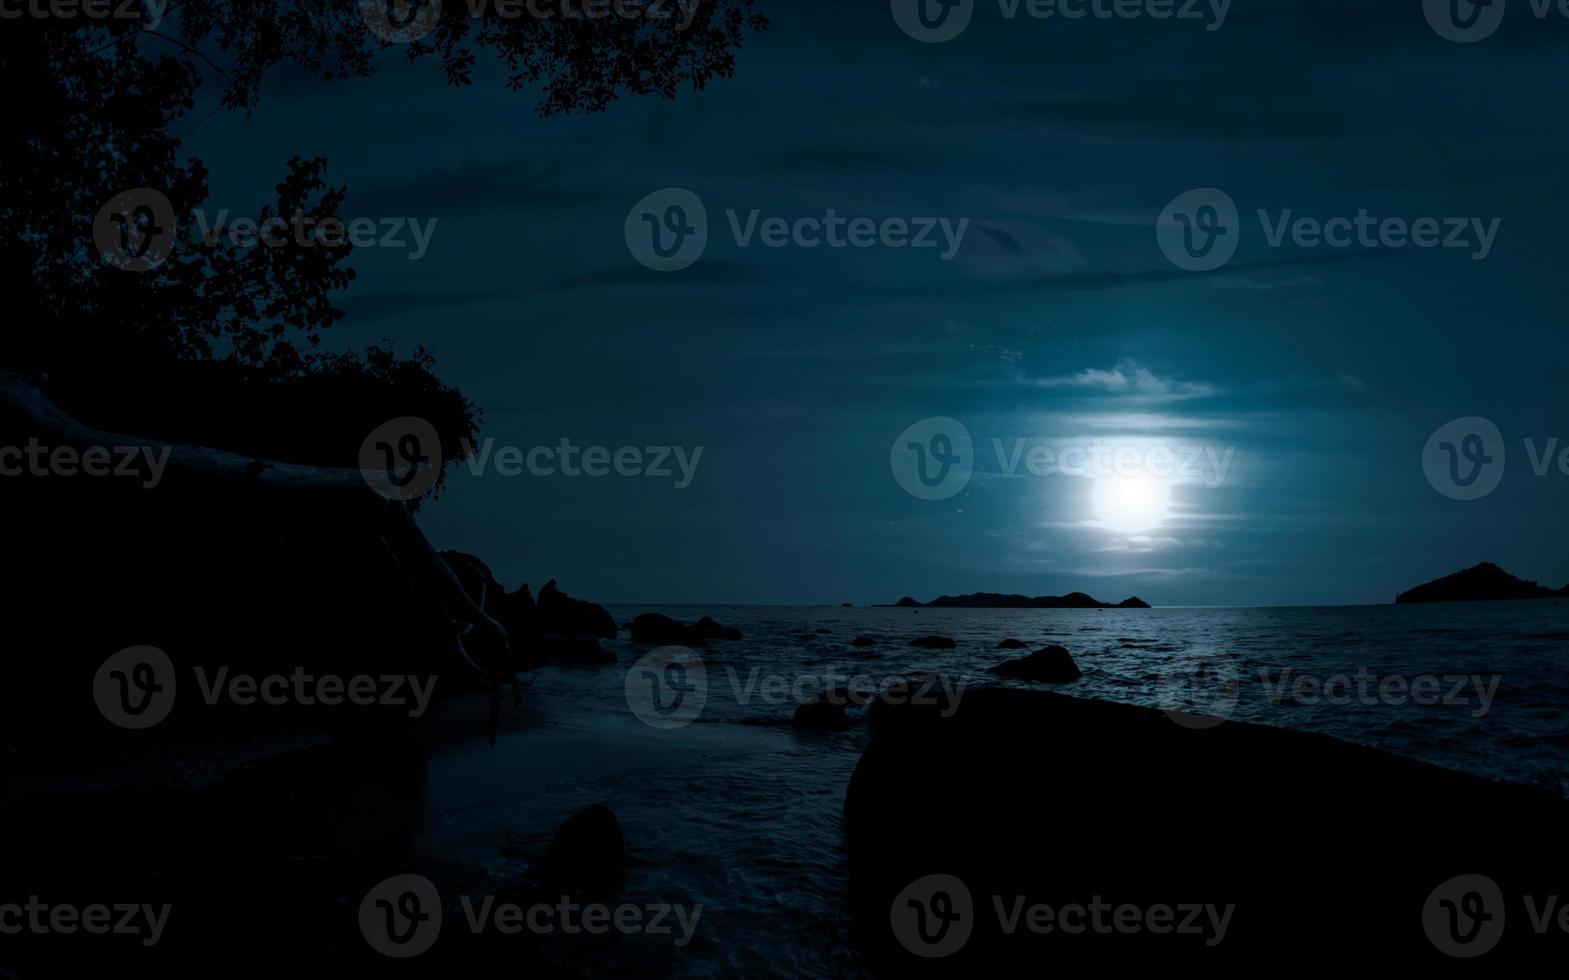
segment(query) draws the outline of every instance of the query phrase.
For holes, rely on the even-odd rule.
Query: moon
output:
[[[1171,517],[1171,490],[1168,482],[1148,475],[1132,476],[1102,476],[1094,479],[1091,493],[1095,523],[1105,529],[1121,535],[1135,535],[1157,530]]]

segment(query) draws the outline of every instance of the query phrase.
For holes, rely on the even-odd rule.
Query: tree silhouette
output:
[[[469,400],[434,377],[428,351],[401,359],[386,347],[357,358],[323,352],[320,333],[343,317],[332,296],[352,282],[351,243],[329,233],[348,191],[327,184],[325,159],[292,156],[272,199],[245,220],[278,231],[276,244],[260,248],[235,237],[239,219],[199,240],[190,232],[208,195],[207,170],[199,159],[182,160],[180,133],[190,129],[197,90],[206,77],[222,84],[220,110],[250,112],[273,68],[292,64],[327,84],[372,74],[376,54],[399,45],[411,61],[435,60],[449,85],[469,85],[479,52],[489,51],[506,66],[508,88],[537,90],[540,115],[599,111],[621,96],[671,97],[732,73],[734,52],[748,34],[768,26],[749,0],[715,0],[696,6],[692,22],[623,17],[571,18],[549,0],[536,0],[531,9],[556,15],[536,18],[514,0],[247,0],[171,0],[165,9],[157,19],[11,20],[0,34],[0,78],[11,93],[25,93],[30,110],[0,132],[0,276],[18,328],[0,338],[0,365],[43,378],[61,404],[90,422],[121,418],[133,391],[153,431],[246,451],[282,453],[297,461],[344,465],[375,418],[410,413],[433,421],[447,446],[472,437],[480,416]],[[301,389],[324,391],[323,378],[360,394],[364,410],[350,416],[301,410]],[[202,414],[183,410],[182,392],[219,400]],[[423,34],[400,46],[386,26],[408,22]],[[297,217],[311,231],[293,235]]]

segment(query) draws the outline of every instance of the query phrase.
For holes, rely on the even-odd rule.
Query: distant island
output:
[[[1561,598],[1569,598],[1569,585],[1557,590],[1542,586],[1536,582],[1523,580],[1507,572],[1489,561],[1416,587],[1398,595],[1395,600],[1396,604],[1412,603],[1457,602]]]
[[[893,607],[922,608],[1066,608],[1070,609],[1093,608],[1150,608],[1149,604],[1137,597],[1131,597],[1115,604],[1101,602],[1082,592],[1074,592],[1063,596],[1040,596],[1036,597],[991,593],[979,593],[956,596],[941,596],[927,603],[922,603],[909,596],[901,598]]]

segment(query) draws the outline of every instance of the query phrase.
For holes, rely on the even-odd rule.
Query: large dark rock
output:
[[[1556,926],[1539,936],[1530,924],[1525,898],[1563,894],[1569,803],[1531,788],[1499,784],[1323,736],[1234,722],[1198,728],[1193,717],[1018,688],[968,690],[950,717],[920,705],[873,704],[871,736],[848,787],[843,818],[855,921],[874,965],[889,976],[1018,974],[1042,968],[1187,965],[1225,976],[1288,956],[1295,968],[1342,969],[1352,951],[1366,962],[1420,969],[1448,964],[1424,930],[1424,910],[1441,936],[1446,897],[1463,911],[1471,900],[1434,891],[1455,876],[1481,873],[1496,883],[1507,905],[1486,910],[1507,919],[1500,944],[1485,957],[1490,968],[1562,955],[1569,940]],[[1022,898],[1057,909],[1100,902],[1113,910],[1129,902],[1142,909],[1195,903],[1234,907],[1222,942],[1206,946],[1215,934],[1096,931],[1005,934],[999,923]],[[970,901],[944,908],[968,913],[969,939],[950,957],[929,961],[910,954],[893,936],[893,920],[913,921],[903,890],[933,874],[962,881]],[[1332,919],[1336,940],[1325,941],[1324,928]]]
[[[727,627],[708,617],[703,617],[692,626],[693,630],[705,639],[714,640],[739,640],[743,638],[739,628]]]
[[[946,717],[954,713],[964,697],[964,687],[957,679],[926,673],[909,675],[886,687],[875,698],[870,700],[867,718],[869,729],[874,733],[912,724],[925,724],[928,716]]]
[[[631,640],[636,643],[655,645],[690,645],[691,632],[685,624],[662,614],[654,613],[646,613],[638,616],[627,625]]]
[[[952,638],[941,636],[932,635],[919,637],[911,641],[909,645],[915,647],[926,649],[954,649],[956,645]]]
[[[691,625],[658,613],[644,613],[635,618],[628,626],[633,642],[652,645],[704,646],[711,640],[741,640],[741,633],[738,629],[726,627],[706,616]]]
[[[1015,638],[1008,638],[997,644],[996,649],[1026,649],[1027,645],[1022,641]]]
[[[603,607],[587,601],[574,598],[558,589],[554,579],[539,590],[537,605],[540,633],[570,636],[591,636],[610,639],[616,638],[617,629],[614,620]]]
[[[597,888],[614,882],[623,876],[625,865],[625,845],[622,829],[614,813],[605,805],[593,805],[573,814],[559,828],[542,863],[541,877],[555,888],[571,891]]]
[[[990,668],[990,672],[1005,678],[1047,683],[1064,683],[1078,679],[1083,675],[1067,649],[1057,645],[1050,645],[1034,652],[1028,657],[1012,660]]]

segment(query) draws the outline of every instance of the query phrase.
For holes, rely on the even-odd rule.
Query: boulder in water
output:
[[[739,641],[742,637],[741,631],[737,628],[725,626],[708,617],[703,617],[690,628],[705,639]]]
[[[617,881],[625,871],[625,846],[623,832],[613,812],[604,805],[593,805],[575,813],[559,827],[542,864],[542,877],[554,887],[572,891],[597,887]]]
[[[688,624],[658,613],[645,613],[635,618],[628,626],[632,641],[640,644],[659,645],[704,646],[711,640],[741,640],[741,633],[738,629],[725,626],[706,616],[693,624]]]
[[[1028,657],[1009,661],[991,668],[989,672],[1006,678],[1045,683],[1066,683],[1080,678],[1082,673],[1067,650],[1059,645],[1050,645],[1034,652]]]

